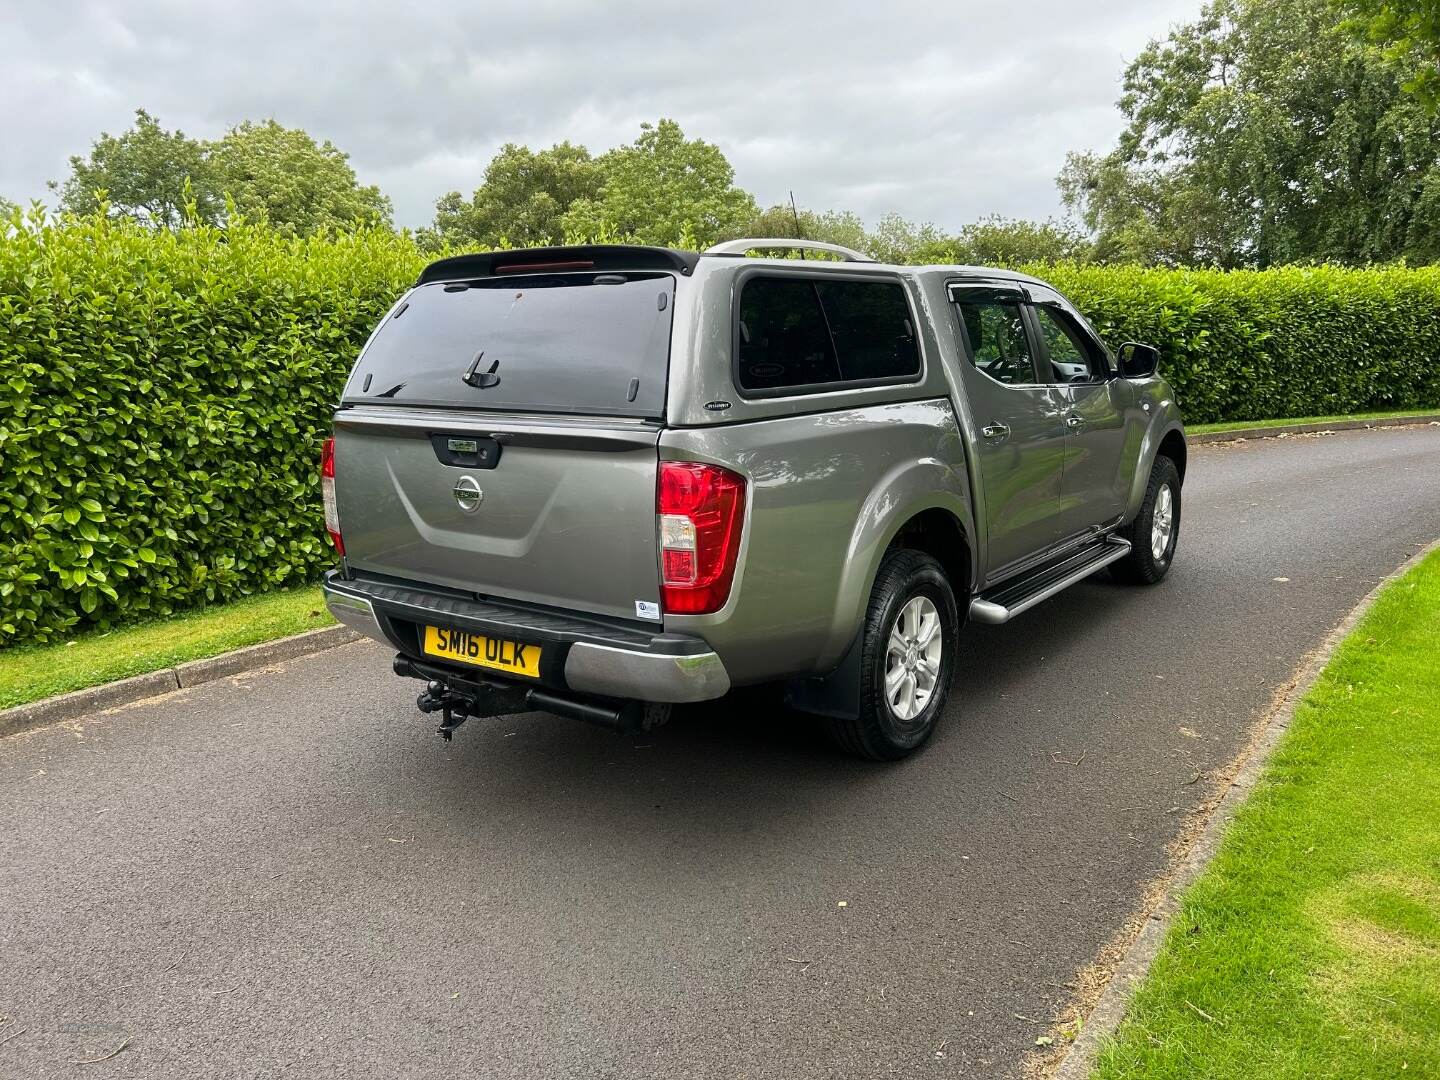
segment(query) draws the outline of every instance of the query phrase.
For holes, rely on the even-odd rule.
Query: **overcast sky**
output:
[[[1123,67],[1150,39],[1197,15],[1201,0],[1032,0],[1028,3],[730,0],[724,3],[433,2],[313,4],[256,0],[241,4],[144,0],[104,3],[4,1],[0,35],[7,43],[0,81],[5,121],[0,147],[0,194],[21,202],[45,194],[45,180],[64,178],[69,154],[84,153],[99,131],[122,132],[137,105],[193,136],[213,138],[240,120],[273,117],[347,150],[362,182],[377,184],[394,199],[398,224],[417,226],[431,219],[435,197],[449,190],[473,191],[495,149],[509,140],[538,148],[566,138],[598,151],[634,139],[643,120],[672,117],[692,136],[718,143],[763,206],[782,201],[792,187],[801,206],[855,210],[870,222],[890,211],[952,229],[990,213],[1041,218],[1061,213],[1053,181],[1068,150],[1109,147],[1121,125],[1115,103]]]

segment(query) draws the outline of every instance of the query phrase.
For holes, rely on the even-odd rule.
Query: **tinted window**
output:
[[[903,285],[892,282],[838,280],[822,281],[788,277],[751,277],[742,288],[739,317],[738,378],[742,390],[812,387],[818,391],[849,383],[912,378],[920,372],[920,358]]]
[[[669,274],[589,274],[486,279],[467,283],[429,284],[414,290],[401,314],[387,318],[362,358],[345,390],[345,401],[403,405],[423,404],[543,412],[552,411],[656,417],[664,413],[674,284]],[[471,381],[493,384],[475,387],[464,380],[473,367]]]
[[[739,329],[739,379],[742,389],[761,389],[836,382],[840,377],[835,350],[814,283],[800,278],[752,278],[742,287]]]
[[[978,370],[997,381],[1009,385],[1032,384],[1036,382],[1032,357],[1019,303],[1002,301],[959,302],[958,307],[966,336],[970,361]]]
[[[1073,382],[1089,382],[1103,377],[1106,369],[1104,357],[1065,311],[1045,306],[1037,306],[1035,310],[1048,355],[1054,381],[1058,383]]]

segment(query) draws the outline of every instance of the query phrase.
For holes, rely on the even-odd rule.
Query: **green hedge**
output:
[[[60,226],[0,222],[0,624],[0,646],[49,636],[81,624],[105,625],[313,579],[333,560],[319,519],[318,448],[345,374],[374,323],[424,263],[409,239],[381,231],[309,240],[283,239],[252,225],[156,232],[133,225],[87,218]],[[1113,344],[1131,337],[1158,345],[1187,420],[1199,422],[1440,405],[1440,268],[1405,270],[1282,269],[1248,274],[1061,266],[1035,269],[1071,296]]]
[[[409,241],[384,231],[330,239],[286,240],[253,226],[162,232],[91,218],[61,227],[0,227],[0,645],[45,637],[83,623],[105,625],[313,579],[333,558],[318,515],[318,454],[339,386],[375,322],[423,264]]]
[[[1053,283],[1082,310],[1112,347],[1132,338],[1161,348],[1162,367],[1189,424],[1440,407],[1440,267],[1368,269],[1285,267],[1262,271],[1175,270],[1061,265],[1028,269]]]

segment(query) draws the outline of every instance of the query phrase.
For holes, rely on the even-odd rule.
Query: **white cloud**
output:
[[[597,151],[635,138],[640,121],[672,116],[691,134],[719,144],[762,205],[782,201],[790,188],[807,207],[854,210],[870,221],[890,211],[954,229],[989,212],[1042,218],[1060,212],[1053,181],[1068,150],[1108,147],[1121,127],[1114,105],[1124,64],[1152,38],[1198,13],[1200,0],[1129,0],[1081,5],[1055,0],[996,6],[831,0],[823,5],[735,0],[724,5],[552,2],[402,5],[376,1],[311,6],[268,0],[242,5],[178,4],[155,0],[79,3],[62,0],[0,15],[10,61],[0,72],[0,100],[7,102],[6,152],[0,156],[0,193],[17,200],[43,195],[46,179],[63,179],[69,154],[83,153],[100,130],[123,131],[137,105],[195,136],[214,137],[242,119],[271,116],[348,150],[363,182],[377,183],[393,197],[401,224],[423,225],[443,191],[474,189],[490,156],[507,140],[541,147],[566,138]]]

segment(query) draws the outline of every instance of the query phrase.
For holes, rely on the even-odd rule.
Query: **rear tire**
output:
[[[862,632],[861,683],[858,717],[828,720],[828,731],[833,741],[846,752],[876,761],[898,760],[915,751],[929,739],[948,698],[958,644],[959,622],[954,592],[940,564],[931,555],[902,548],[886,554],[873,587]]]
[[[1131,551],[1126,557],[1112,564],[1112,575],[1121,582],[1132,584],[1154,584],[1163,579],[1172,564],[1178,540],[1181,518],[1181,485],[1178,469],[1170,457],[1156,456],[1142,505],[1134,520],[1119,535],[1131,542]]]

